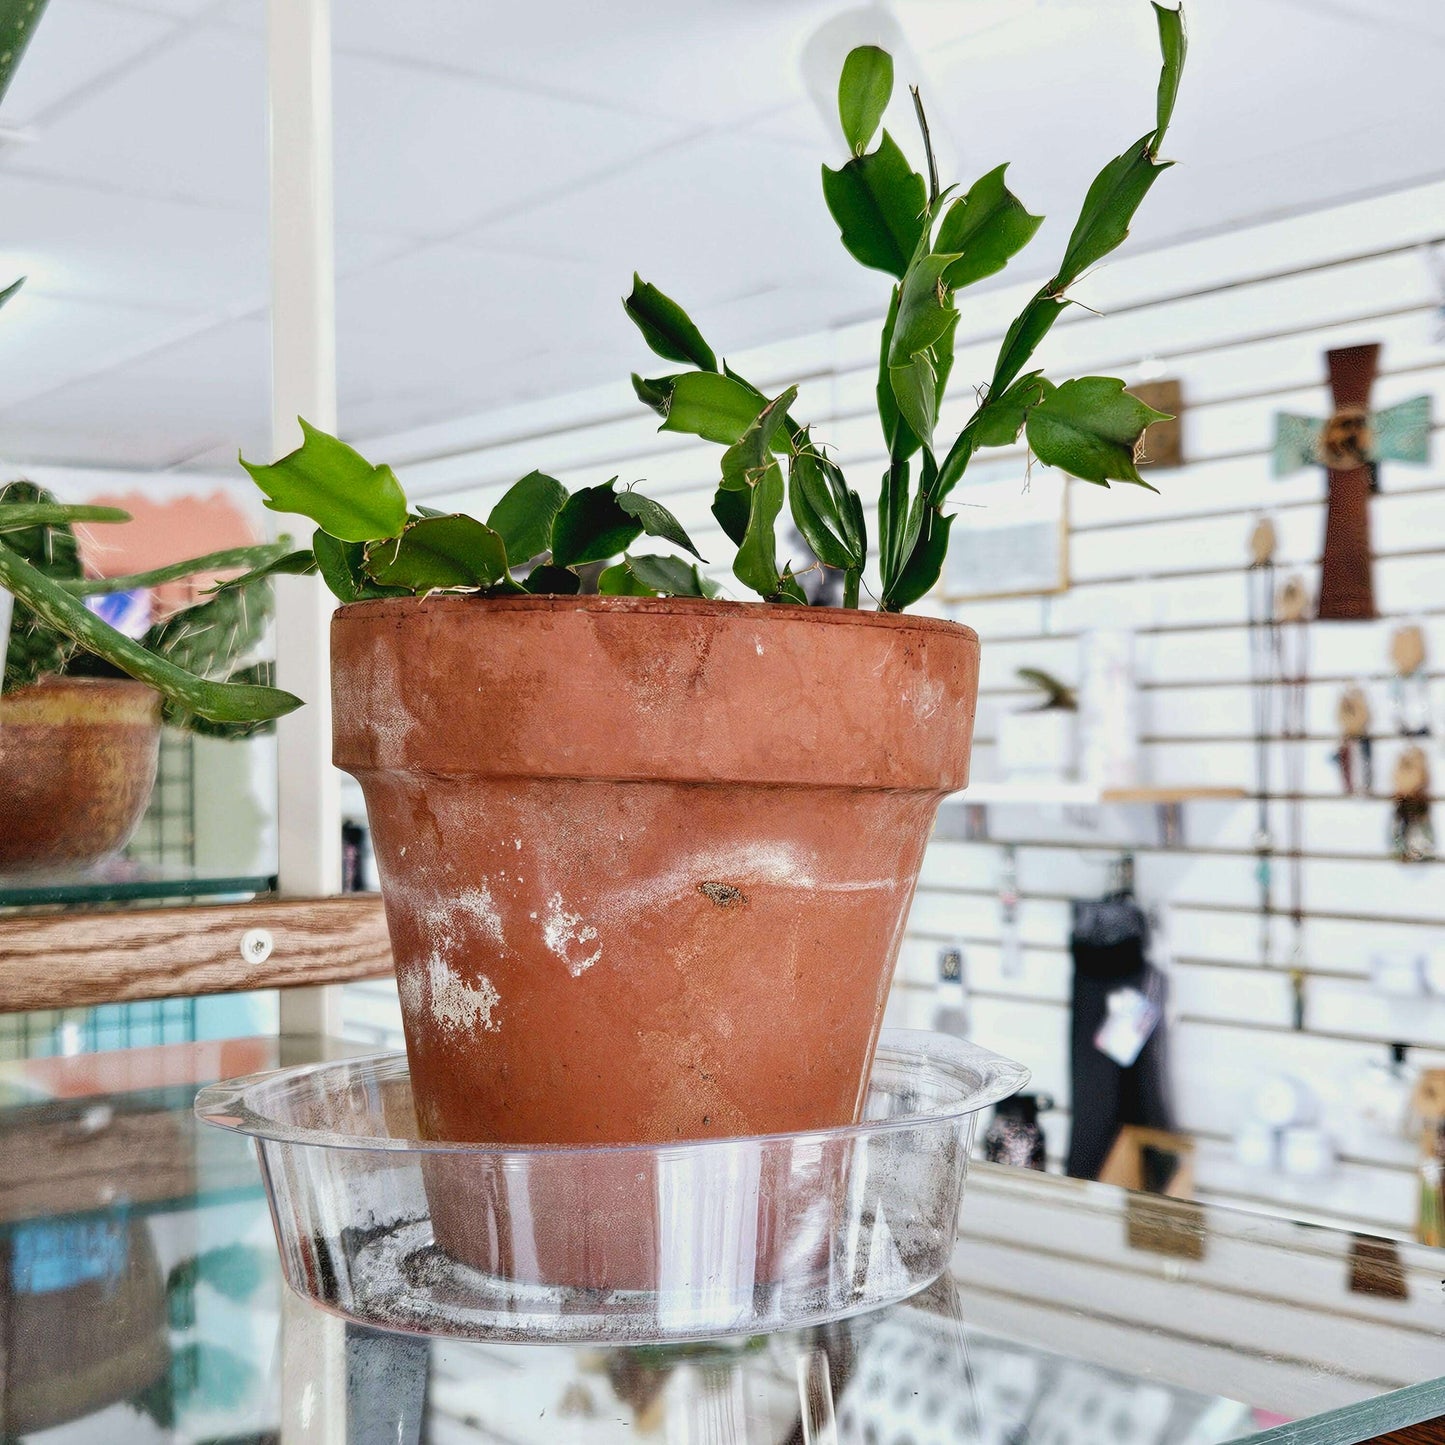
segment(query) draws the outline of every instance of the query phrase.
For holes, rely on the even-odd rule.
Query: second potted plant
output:
[[[129,841],[149,801],[155,777],[162,723],[227,736],[244,736],[261,724],[247,718],[211,723],[92,648],[113,652],[118,642],[142,670],[187,669],[180,675],[258,681],[265,669],[247,663],[271,616],[270,589],[264,578],[201,600],[154,623],[139,640],[125,639],[83,606],[85,598],[225,571],[260,567],[288,550],[278,543],[231,549],[130,576],[105,579],[85,576],[74,528],[76,523],[126,521],[126,513],[108,507],[60,506],[48,492],[24,480],[0,487],[0,546],[43,578],[67,604],[67,629],[46,620],[22,600],[14,608],[0,648],[4,684],[0,689],[0,872],[85,868],[113,855]]]

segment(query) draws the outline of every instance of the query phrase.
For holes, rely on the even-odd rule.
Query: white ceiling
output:
[[[334,0],[340,409],[349,436],[387,432],[614,379],[650,361],[618,304],[635,267],[690,307],[715,345],[728,351],[867,314],[880,308],[887,281],[843,254],[819,194],[818,167],[841,149],[810,97],[800,58],[810,37],[842,11],[832,43],[883,25],[901,37],[902,76],[921,79],[946,175],[966,180],[1008,158],[1013,188],[1050,221],[1014,272],[1048,272],[1093,170],[1151,124],[1157,46],[1147,0],[672,0]],[[237,448],[268,450],[263,0],[53,0],[0,116],[0,280],[25,271],[31,281],[0,318],[0,452],[12,459],[153,468],[229,462]],[[1182,162],[1150,196],[1130,245],[1149,245],[1445,174],[1445,6],[1438,0],[1193,0],[1189,65],[1168,151]],[[896,102],[889,126],[916,153],[911,116]]]

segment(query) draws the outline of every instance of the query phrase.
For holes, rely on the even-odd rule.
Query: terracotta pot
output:
[[[148,803],[156,775],[161,721],[161,696],[147,685],[127,679],[89,678],[51,678],[0,697],[0,872],[83,867],[99,862],[122,848],[132,835]]]
[[[370,602],[341,608],[332,625],[335,764],[357,777],[366,797],[397,971],[419,1128],[426,1138],[535,1144],[647,1142],[814,1129],[853,1121],[860,1105],[922,854],[940,797],[966,785],[977,685],[978,639],[970,629],[938,619],[679,599],[440,598]],[[432,1203],[439,1240],[450,1228]]]

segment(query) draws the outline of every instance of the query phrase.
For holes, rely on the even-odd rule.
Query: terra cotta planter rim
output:
[[[156,691],[148,683],[125,677],[89,676],[75,676],[63,674],[46,674],[25,685],[5,694],[6,700],[33,691],[43,689],[53,691],[68,689],[80,691],[151,692]]]
[[[856,787],[942,794],[966,786],[974,681],[960,689],[955,669],[976,675],[979,641],[972,629],[945,620],[839,609],[693,599],[446,596],[368,601],[342,607],[332,619],[333,761],[352,775],[412,773],[420,777],[554,778],[843,789]]]
[[[144,721],[142,715],[159,706],[159,693],[149,684],[126,677],[97,677],[48,674],[2,695],[0,705],[17,725],[26,720],[19,716],[35,705],[57,704],[63,707],[88,699],[98,702],[109,702],[111,708],[126,709],[128,704],[136,710],[136,717],[79,717],[68,714],[64,720],[73,726],[107,726],[119,721],[135,722]]]
[[[654,598],[620,597],[595,594],[574,596],[540,595],[486,597],[473,594],[438,593],[423,597],[384,598],[345,604],[335,612],[334,621],[391,616],[402,618],[434,611],[460,611],[470,608],[519,612],[602,612],[648,616],[706,616],[784,620],[804,620],[821,625],[867,626],[899,631],[963,632],[977,638],[975,630],[960,622],[910,613],[890,613],[849,608],[694,598]]]

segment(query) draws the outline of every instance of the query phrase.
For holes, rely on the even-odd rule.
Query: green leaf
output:
[[[217,678],[232,673],[244,657],[260,643],[272,610],[271,589],[265,579],[249,587],[211,595],[206,600],[181,610],[152,626],[141,639],[141,645],[148,651],[198,676]]]
[[[703,576],[698,567],[674,556],[636,555],[625,559],[634,577],[645,586],[665,595],[701,597],[707,598],[715,596],[718,590],[715,584]]]
[[[954,360],[954,342],[957,329],[957,321],[949,324],[930,350],[937,378],[938,394],[938,404],[941,409],[948,378],[952,371]]]
[[[689,363],[706,372],[717,372],[716,357],[693,322],[678,304],[635,273],[633,290],[623,303],[627,313],[638,327],[650,348],[665,359]]]
[[[691,553],[701,561],[705,561],[685,530],[669,510],[660,504],[632,490],[617,494],[617,502],[622,511],[639,522],[645,534],[666,540]]]
[[[539,595],[575,595],[580,592],[581,580],[578,574],[569,568],[545,564],[532,568],[523,582],[526,592]]]
[[[1182,12],[1155,4],[1162,59],[1156,104],[1156,128],[1103,168],[1090,187],[1051,290],[1059,294],[1090,266],[1117,247],[1127,236],[1134,213],[1160,173],[1172,163],[1158,160],[1158,151],[1173,113],[1187,47]]]
[[[779,570],[776,558],[775,523],[784,503],[784,483],[781,470],[774,464],[751,490],[749,519],[747,531],[735,558],[733,570],[740,581],[766,599],[778,591]]]
[[[312,549],[316,566],[330,590],[343,604],[386,597],[413,595],[413,589],[405,586],[382,586],[373,582],[366,573],[366,545],[359,543],[341,542],[320,528],[314,533]],[[443,516],[448,514],[438,513],[432,515]]]
[[[368,585],[365,569],[365,548],[363,544],[343,542],[318,527],[313,538],[313,554],[317,568],[332,593],[344,604],[361,600]]]
[[[57,523],[40,523],[7,531],[2,538],[6,546],[43,571],[47,577],[71,579],[82,577],[81,553],[71,523],[62,521]],[[16,517],[18,507],[59,507],[54,494],[30,481],[15,480],[0,485],[0,516]]]
[[[957,312],[949,305],[945,274],[952,263],[961,258],[955,253],[923,253],[910,263],[900,288],[898,308],[890,340],[888,363],[890,367],[905,365],[917,354],[933,346],[957,322]]]
[[[952,367],[952,334],[959,316],[950,303],[943,274],[956,255],[923,252],[912,260],[901,286],[887,353],[889,383],[899,414],[911,433],[930,451],[942,390],[934,348],[946,343],[947,366]]]
[[[551,546],[554,565],[568,567],[590,562],[603,561],[622,553],[643,531],[642,524],[623,510],[614,491],[614,480],[600,485],[581,489],[571,495],[553,522]]]
[[[838,96],[839,117],[846,142],[855,156],[861,156],[873,138],[891,97],[893,86],[893,60],[887,52],[876,46],[867,45],[854,48],[846,58],[840,77]]]
[[[1038,370],[1020,378],[996,398],[991,398],[981,406],[970,424],[976,444],[983,447],[1005,447],[1014,445],[1022,432],[1028,413],[1052,387]]]
[[[666,417],[658,430],[691,434],[727,446],[737,442],[762,410],[763,398],[746,385],[729,376],[708,372],[692,372],[679,375],[675,380]]]
[[[625,559],[602,571],[598,578],[598,591],[603,595],[652,597],[658,595],[658,590],[641,581],[633,572]]]
[[[892,581],[906,556],[901,542],[907,519],[910,469],[907,459],[894,459],[883,476],[879,491],[878,510],[879,565],[885,588]]]
[[[751,491],[728,487],[724,484],[718,488],[711,506],[712,514],[734,545],[740,547],[746,535],[751,512]]]
[[[790,565],[785,566],[779,579],[776,593],[768,600],[775,601],[785,599],[790,602],[805,606],[809,605],[807,594],[797,580]]]
[[[1004,183],[1007,162],[979,178],[964,197],[954,202],[942,219],[934,244],[937,252],[962,254],[946,271],[949,285],[959,289],[1002,270],[1009,260],[1031,240],[1044,218],[1030,214]]]
[[[1026,426],[1028,442],[1039,460],[1087,481],[1106,486],[1111,479],[1148,487],[1135,466],[1135,452],[1145,429],[1150,423],[1167,418],[1126,392],[1122,380],[1103,377],[1084,377],[1064,383],[1049,393],[1030,411]]]
[[[665,419],[668,413],[677,376],[668,376],[650,379],[644,378],[637,373],[631,373],[631,380],[635,393],[642,402]]]
[[[390,467],[372,465],[346,444],[299,419],[304,439],[301,446],[272,465],[261,465],[240,461],[267,497],[266,505],[274,510],[296,512],[308,517],[340,540],[359,542],[394,537],[407,525],[406,497]]]
[[[926,595],[938,581],[949,544],[949,534],[955,517],[933,512],[927,529],[921,529],[904,567],[883,600],[884,610],[901,611]]]
[[[233,740],[274,732],[274,719],[247,720],[236,722],[215,722],[204,719],[167,698],[163,705],[162,718],[163,724],[200,736]],[[246,665],[227,674],[223,680],[230,684],[258,685],[269,687],[274,684],[275,663],[267,661]]]
[[[919,351],[904,365],[889,365],[889,380],[899,411],[904,421],[926,449],[931,451],[938,410],[938,377],[928,351]]]
[[[852,159],[839,170],[822,167],[823,191],[828,208],[839,227],[844,246],[861,264],[903,277],[923,231],[926,188],[922,177],[912,170],[900,149],[885,129],[878,150]]]
[[[1046,288],[1036,295],[1010,326],[1001,346],[990,388],[990,395],[1001,394],[1009,388],[1061,312],[1068,306],[1067,301],[1049,294]]]
[[[1181,14],[1155,5],[1163,59],[1156,108],[1156,129],[1106,165],[1091,184],[1057,273],[1034,297],[1010,327],[1001,346],[990,388],[990,395],[999,396],[1010,387],[1067,303],[1062,293],[1081,273],[1123,242],[1136,209],[1166,163],[1157,160],[1157,150],[1173,111],[1186,48]],[[939,497],[945,495],[957,481],[971,453],[975,433],[968,427],[956,442],[940,472]]]
[[[1058,293],[1074,282],[1086,269],[1119,246],[1128,236],[1133,215],[1159,174],[1173,162],[1156,161],[1151,150],[1152,131],[1105,166],[1091,184],[1072,233],[1052,289]]]
[[[23,286],[27,278],[22,276],[0,291],[0,307],[4,306]]]
[[[470,516],[452,514],[412,522],[397,539],[384,539],[367,548],[365,566],[367,576],[379,585],[400,587],[417,594],[438,590],[483,588],[497,584],[507,577],[507,553],[500,533]]]
[[[1187,49],[1187,39],[1182,8],[1170,8],[1154,3],[1163,62],[1157,92],[1156,121],[1153,149],[1156,155],[1171,121]]]
[[[502,537],[510,565],[522,565],[549,549],[554,519],[567,500],[568,492],[561,482],[535,470],[514,484],[493,507],[487,519],[487,525]]]
[[[0,534],[37,526],[61,526],[80,521],[123,523],[131,520],[131,515],[120,509],[106,506],[49,504],[45,503],[0,503]]]
[[[797,387],[789,387],[776,398],[765,403],[739,439],[723,454],[721,465],[723,487],[740,491],[756,484],[766,470],[776,465],[773,458],[779,435],[786,423],[788,409],[796,398]]]
[[[1077,710],[1078,702],[1076,690],[1045,670],[1028,667],[1017,667],[1014,673],[1020,680],[1044,693],[1044,700],[1041,707],[1046,710]]]
[[[103,595],[159,585],[205,573],[242,567],[248,570],[209,589],[212,593],[246,586],[274,574],[314,571],[310,551],[291,552],[289,537],[283,537],[276,542],[226,549],[140,572],[103,578],[82,578],[64,583],[68,591],[81,596]]]
[[[877,407],[890,459],[897,462],[906,460],[920,447],[920,442],[900,414],[893,390],[888,364],[893,332],[896,322],[901,293],[901,287],[894,287],[881,338],[878,378],[875,390]]]
[[[797,527],[818,560],[827,566],[843,569],[862,565],[862,559],[846,539],[852,517],[845,516],[846,507],[840,507],[825,470],[832,465],[810,448],[794,453],[790,459],[788,481],[788,495],[791,513]]]
[[[186,710],[216,723],[258,721],[281,716],[300,706],[300,698],[271,687],[202,680],[160,657],[156,657],[136,642],[117,632],[58,584],[7,547],[0,545],[0,583],[46,623],[135,679],[146,682]]]

